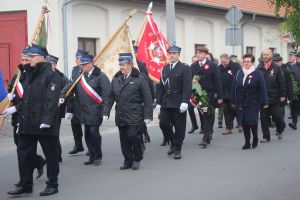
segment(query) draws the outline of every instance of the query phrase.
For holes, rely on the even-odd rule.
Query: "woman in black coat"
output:
[[[251,149],[250,139],[251,137],[250,133],[252,130],[253,139],[252,148],[256,148],[258,141],[258,132],[257,134],[258,126],[258,122],[259,110],[262,105],[266,109],[268,106],[268,101],[266,87],[263,76],[260,72],[256,71],[254,65],[253,65],[255,60],[254,56],[250,54],[243,55],[242,69],[238,71],[236,77],[233,82],[232,89],[231,102],[236,109],[238,123],[242,125],[244,133],[245,140],[245,144],[242,149]]]

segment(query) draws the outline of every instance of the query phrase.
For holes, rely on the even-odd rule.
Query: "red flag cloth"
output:
[[[162,67],[167,64],[168,54],[167,55],[167,50],[170,46],[168,42],[161,32],[158,28],[156,23],[153,18],[151,12],[147,12],[147,20],[143,34],[138,45],[137,59],[146,63],[147,68],[151,79],[157,82],[159,82],[160,78],[160,75]]]

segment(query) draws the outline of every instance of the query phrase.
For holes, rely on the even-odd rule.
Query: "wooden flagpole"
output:
[[[42,10],[38,20],[38,22],[35,28],[34,33],[29,43],[29,47],[30,46],[34,43],[37,38],[37,36],[39,33],[41,29],[42,23],[43,20],[45,16],[44,15],[48,10],[46,6],[46,5],[42,7]]]

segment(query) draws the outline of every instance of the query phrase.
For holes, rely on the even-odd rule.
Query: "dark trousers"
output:
[[[58,159],[58,136],[42,135],[19,135],[19,144],[17,149],[20,169],[19,168],[20,174],[20,180],[19,184],[23,187],[32,187],[33,183],[33,173],[37,160],[39,159],[36,154],[37,148],[37,142],[39,142],[42,148],[44,154],[46,158],[47,166],[47,173],[48,181],[45,183],[50,187],[57,187],[58,185],[59,164]]]
[[[62,118],[59,118],[59,125],[58,123],[59,129],[59,135],[58,139],[59,145],[59,150],[58,148],[59,152],[59,161],[62,161],[62,149],[60,141],[60,130]]]
[[[229,100],[224,100],[223,104],[222,105],[223,112],[225,121],[226,129],[230,129],[229,130],[233,129],[233,123],[236,113],[235,115],[235,110],[231,105]]]
[[[77,118],[73,116],[73,118],[71,120],[71,126],[72,130],[75,143],[75,146],[82,146],[82,139],[83,135],[82,126],[80,122]]]
[[[192,125],[193,128],[198,128],[198,126],[195,113],[194,110],[194,105],[193,107],[191,103],[189,103],[188,106],[188,111]]]
[[[124,165],[131,166],[133,162],[134,161],[138,162],[142,160],[143,159],[142,142],[143,144],[142,137],[142,126],[140,125],[129,125],[127,126],[118,126],[119,131],[119,135],[121,147],[121,150],[124,157]]]
[[[171,141],[171,148],[172,148],[176,151],[181,151],[181,148],[185,137],[186,125],[186,114],[187,112],[182,113],[181,114],[179,109],[173,108],[161,108],[160,118],[160,122],[159,122],[161,130],[162,130],[163,134],[167,136]],[[173,131],[173,125],[175,129],[175,134]]]
[[[37,154],[34,157],[35,159],[33,163],[34,163],[34,168],[35,168],[39,169],[38,168],[44,165],[44,158],[41,156]],[[17,155],[18,153],[19,138],[20,136],[17,131],[18,131],[18,126],[16,125],[13,126],[14,137],[14,141],[17,147]],[[18,158],[18,163],[19,171],[19,175],[21,174],[20,172],[21,166],[20,168],[19,155]]]
[[[90,125],[85,125],[85,138],[86,144],[90,153],[90,156],[89,161],[93,162],[93,161],[98,159],[102,159],[102,152],[101,148],[102,138],[100,134],[99,127],[100,126]]]
[[[291,112],[292,120],[294,124],[297,124],[297,120],[300,113],[300,95],[298,95],[298,100],[293,100],[291,103]]]
[[[276,131],[279,133],[283,133],[284,129],[286,125],[284,119],[282,115],[282,110],[284,105],[278,104],[270,104],[268,108],[260,110],[261,128],[262,128],[263,136],[264,139],[270,140],[270,132],[269,128],[270,124],[270,119],[271,115],[273,120],[274,120],[276,128]]]
[[[252,131],[253,139],[253,143],[256,143],[257,145],[258,137],[258,125],[242,125],[243,127],[244,136],[245,140],[245,145],[250,145],[251,133]]]
[[[201,114],[203,119],[203,134],[202,143],[209,143],[211,139],[213,133],[213,129],[215,118],[215,111],[213,108],[213,112],[209,113],[211,112],[205,112]]]

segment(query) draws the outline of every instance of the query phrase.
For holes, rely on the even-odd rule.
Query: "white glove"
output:
[[[103,120],[106,121],[110,118],[107,116],[103,116]]]
[[[10,101],[12,101],[13,100],[15,95],[14,95],[10,93],[9,94],[8,92],[7,97],[9,100]]]
[[[188,104],[186,103],[181,103],[180,108],[180,113],[182,113],[186,112],[188,108]]]
[[[68,113],[68,111],[65,115],[65,117],[67,120],[71,120],[73,116],[73,114],[72,113]]]
[[[41,123],[43,124],[40,125],[40,129],[49,128],[50,128],[50,125],[46,124]]]
[[[144,119],[144,121],[147,125],[148,124],[152,121],[149,119]]]
[[[63,98],[59,98],[59,104],[63,104],[65,101],[65,99]]]
[[[162,105],[157,104],[155,108],[156,111],[158,115],[160,114],[161,106]]]
[[[10,115],[15,114],[13,113],[17,112],[16,107],[14,106],[7,108],[2,112],[2,114],[4,117],[5,118],[9,116]]]

